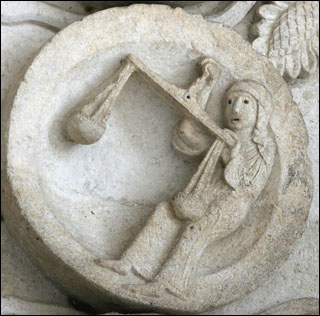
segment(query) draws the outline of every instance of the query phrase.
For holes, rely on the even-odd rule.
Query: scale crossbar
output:
[[[151,70],[140,60],[133,55],[129,55],[123,61],[123,65],[119,70],[114,81],[108,85],[88,103],[84,105],[81,109],[74,112],[70,115],[67,125],[67,132],[71,140],[83,144],[92,144],[99,140],[104,134],[106,127],[106,122],[117,99],[124,86],[131,76],[135,72],[143,79],[171,104],[185,116],[198,122],[211,134],[217,137],[226,143],[231,140],[227,138],[226,133],[210,118],[208,114],[198,103],[194,94],[192,94],[186,89],[180,88],[168,82],[162,77]]]

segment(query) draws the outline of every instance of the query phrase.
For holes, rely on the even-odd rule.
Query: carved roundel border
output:
[[[51,279],[71,295],[90,304],[100,310],[108,310],[112,304],[127,303],[133,307],[153,309],[166,312],[198,312],[239,299],[260,285],[281,262],[287,258],[297,240],[302,234],[312,198],[312,182],[310,163],[306,153],[308,138],[302,117],[284,81],[266,58],[260,55],[232,29],[221,24],[206,22],[200,15],[190,16],[181,9],[172,9],[166,6],[133,5],[127,8],[117,8],[101,11],[71,25],[60,32],[48,43],[44,46],[27,71],[13,101],[8,129],[6,149],[8,180],[5,184],[5,195],[8,207],[3,209],[5,221],[10,231],[19,241],[34,263],[47,273]],[[280,173],[277,196],[277,202],[273,207],[272,216],[266,230],[247,255],[240,261],[216,273],[198,278],[191,290],[195,300],[188,302],[176,300],[159,302],[155,299],[142,300],[134,296],[129,296],[118,289],[113,288],[111,271],[92,265],[93,256],[78,243],[55,220],[41,195],[41,188],[28,168],[21,168],[21,160],[15,151],[18,144],[32,142],[33,122],[38,118],[33,115],[32,108],[44,102],[54,87],[55,82],[74,66],[86,59],[94,52],[132,41],[132,39],[139,41],[156,41],[182,44],[186,47],[195,49],[205,56],[212,57],[229,70],[235,80],[253,79],[264,83],[274,96],[275,108],[270,124],[275,133],[278,150],[278,169]],[[27,136],[21,124],[29,124]],[[139,26],[148,24],[148,29]]]

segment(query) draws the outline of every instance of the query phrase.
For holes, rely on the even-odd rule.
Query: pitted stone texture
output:
[[[85,265],[87,264],[84,260],[83,262],[83,257],[87,255],[86,251],[83,251],[83,249],[78,244],[71,240],[67,241],[71,243],[68,246],[69,254],[67,255],[70,255],[70,250],[75,256],[71,258],[73,259],[67,259],[68,265],[74,265],[75,267],[76,268],[81,266],[81,270],[83,267],[83,272],[87,273],[87,278],[89,275],[92,276],[92,271],[86,269]],[[54,247],[59,253],[59,251],[63,251],[63,247],[65,247],[65,239],[61,237],[63,236],[67,236],[64,232],[63,230],[59,231],[59,234],[56,234],[56,233],[51,236],[48,235],[44,240],[47,246],[48,242],[49,242],[51,247]],[[89,244],[87,238],[84,234],[84,238],[81,238],[81,231],[80,234],[78,241],[80,244],[85,243],[87,243],[85,247],[93,249],[96,245],[89,242]],[[73,281],[79,292],[83,291],[80,280],[74,279]],[[51,213],[46,213],[47,218],[45,219],[48,220],[48,225],[51,221],[55,221],[55,220]],[[107,248],[103,249],[100,248],[107,247],[102,243],[95,250],[104,253]],[[32,81],[32,73],[30,70],[28,79],[26,80],[24,84],[27,85]],[[27,239],[22,241],[26,243],[25,245],[27,249],[28,247],[29,249],[28,245],[32,247],[32,243],[31,239],[29,242]],[[38,253],[39,257],[37,256],[40,261],[46,259],[46,256],[41,255],[40,252]],[[105,298],[101,295],[95,295],[95,296],[94,300],[98,301],[100,296],[101,301]],[[66,225],[68,225],[68,221],[66,219],[70,220],[70,218],[67,217],[61,221]],[[51,238],[52,238],[54,237],[56,244],[54,245],[50,243]],[[82,260],[82,263],[78,261],[76,262],[73,261],[80,258],[77,256],[81,256]],[[59,100],[52,100],[55,101],[49,104],[59,104]],[[31,227],[34,228],[38,225],[34,222],[33,221]],[[83,214],[82,214],[84,218],[88,217],[88,214],[84,212]],[[290,98],[287,93],[282,97],[291,99]],[[174,79],[174,77],[170,78],[175,80],[172,81],[178,80],[174,83],[179,83],[178,78]],[[90,186],[88,186],[89,191],[90,190],[95,190],[94,186],[90,188]],[[78,233],[76,230],[72,231],[71,229],[71,233],[74,234]],[[58,273],[53,277],[59,278],[59,274]],[[197,21],[201,24],[202,22],[197,17]],[[124,204],[128,201],[121,201],[121,204]],[[78,295],[85,295],[84,291],[82,294],[78,292]],[[60,213],[64,210],[60,208],[59,213]],[[52,106],[51,106],[51,110],[50,107],[47,109],[52,111]],[[192,81],[193,77],[190,77],[189,80]],[[95,278],[95,282],[99,282],[99,277],[97,281]],[[163,199],[163,196],[160,196],[159,199]],[[152,98],[150,98],[150,101],[154,102]],[[58,228],[60,224],[56,222]],[[23,228],[21,228],[20,232],[23,232]],[[186,70],[186,74],[187,73],[191,70]],[[170,56],[171,58],[170,62],[172,62],[172,56]],[[76,54],[73,58],[77,58]],[[50,194],[48,194],[48,198],[50,198]],[[59,201],[54,201],[52,202],[56,203]],[[89,256],[89,260],[93,257]],[[139,91],[136,89],[132,90],[135,91]],[[75,284],[80,281],[80,284]],[[204,42],[201,44],[205,46]],[[75,216],[76,214],[72,214],[72,216]],[[65,281],[61,279],[62,283]],[[78,254],[75,253],[79,250]],[[52,42],[56,43],[56,40]],[[81,52],[81,50],[80,50],[76,52]],[[158,69],[159,72],[162,69]],[[270,71],[274,71],[271,68]],[[86,230],[86,227],[82,228]],[[120,249],[118,249],[120,254]],[[90,86],[87,88],[90,89]],[[131,234],[134,235],[134,232]],[[131,9],[129,10],[133,10],[135,9]],[[81,96],[79,96],[80,100]],[[77,227],[78,229],[79,231],[79,227]],[[181,69],[178,70],[181,71]],[[35,230],[38,231],[38,229]],[[56,261],[59,262],[59,261],[60,260]],[[60,148],[61,149],[64,147]],[[113,202],[115,201],[110,201]],[[54,205],[56,204],[51,204]],[[56,215],[58,214],[57,212]],[[43,233],[42,231],[41,234]],[[36,235],[38,234],[37,232]]]
[[[64,307],[60,305],[49,304],[45,303],[30,301],[18,298],[13,296],[7,297],[1,297],[1,315],[86,315],[86,314],[75,310],[71,308]]]
[[[237,25],[246,15],[254,5],[255,5],[256,1],[148,1],[148,3],[163,4],[168,5],[172,7],[181,7],[187,12],[191,14],[201,14],[207,20],[211,22],[216,22],[223,23],[229,26],[233,27]],[[85,5],[87,9],[97,10],[101,10],[115,6],[123,6],[130,5],[141,1],[81,1],[80,3]]]
[[[312,165],[312,171],[315,180],[314,185],[314,196],[310,210],[306,229],[302,237],[284,265],[274,273],[274,275],[264,284],[259,288],[242,299],[234,302],[224,307],[216,309],[213,313],[216,315],[236,315],[247,314],[249,310],[253,314],[259,314],[259,312],[280,304],[288,300],[309,297],[319,297],[319,196],[319,106],[319,75],[317,71],[307,79],[298,81],[290,86],[294,99],[303,115],[307,128],[309,136],[309,142],[308,152]]]
[[[64,308],[68,305],[66,295],[59,291],[49,280],[45,279],[39,270],[31,264],[25,253],[20,249],[16,242],[8,235],[4,226],[4,222],[1,223],[1,256],[2,260],[1,273],[1,296],[16,297],[36,302],[47,304],[46,313],[50,313],[52,304],[56,304]],[[10,90],[16,83],[25,66],[29,63],[42,45],[56,33],[51,27],[46,27],[50,24],[50,20],[40,26],[30,22],[16,23],[11,20],[12,16],[6,16],[6,1],[1,1],[1,14],[2,18],[1,29],[2,38],[1,49],[1,113],[5,112],[8,106],[7,99]],[[21,306],[20,302],[15,299],[2,299],[1,303],[2,313],[8,312],[10,314],[18,313]],[[13,13],[21,18],[23,16],[27,19],[32,20],[29,9],[25,10],[25,5],[20,5],[21,1],[12,1],[9,5],[14,9],[9,12]],[[4,122],[6,119],[2,115],[1,132],[1,152],[3,149]],[[54,13],[56,20],[61,20],[61,15],[66,16],[66,12],[62,12],[56,9]],[[3,156],[1,156],[1,169],[3,175],[4,161]],[[38,309],[30,307],[29,312],[38,313]],[[26,4],[34,8],[34,3],[29,2]],[[5,208],[9,206],[4,203],[1,208]],[[72,4],[78,6],[76,2]],[[42,3],[42,7],[47,6]],[[71,21],[67,19],[67,23]],[[4,199],[1,199],[3,204]]]
[[[314,177],[314,194],[309,217],[311,222],[319,223],[319,69],[318,69],[306,79],[297,79],[296,82],[289,85],[291,92],[296,103],[297,103],[305,121],[309,136],[308,156],[309,156],[312,162],[312,173]]]
[[[78,9],[81,12],[73,13],[72,10],[72,6],[67,10],[62,7],[58,7],[55,5],[51,5],[43,1],[3,1],[1,4],[1,25],[16,25],[26,23],[30,23],[37,25],[44,26],[55,31],[60,29],[84,17],[86,13],[80,6]]]
[[[32,308],[19,313],[21,304],[19,302],[23,302],[23,300],[28,300],[45,304],[55,304],[64,308],[68,307],[67,297],[54,287],[49,280],[39,273],[38,269],[33,266],[20,247],[17,246],[8,234],[3,223],[1,223],[1,306],[1,314],[22,314],[26,313],[31,314]],[[50,308],[47,308],[46,312],[50,312]],[[36,310],[32,311],[36,314]],[[23,299],[19,301],[19,298]]]
[[[270,309],[260,314],[261,315],[318,315],[319,313],[319,299],[315,298],[304,298],[302,299],[292,300],[281,304]]]

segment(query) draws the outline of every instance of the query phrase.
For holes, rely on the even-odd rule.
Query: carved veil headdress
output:
[[[231,92],[237,91],[249,93],[257,102],[257,117],[255,127],[252,133],[252,138],[261,156],[265,163],[266,167],[271,169],[273,160],[273,154],[270,152],[265,152],[266,145],[273,143],[272,137],[268,131],[268,125],[273,109],[273,100],[271,95],[264,85],[252,80],[243,80],[235,83],[230,87],[226,94],[227,95]],[[238,168],[244,163],[241,163],[242,156],[236,156],[231,159],[225,169],[224,173],[225,179],[230,186],[234,188],[234,189],[240,185],[242,176],[242,171]]]
[[[256,81],[250,80],[243,80],[235,83],[228,90],[226,95],[232,91],[241,91],[246,92],[253,96],[256,100],[258,104],[258,114],[256,126],[255,128],[261,133],[265,133],[267,131],[267,127],[273,110],[273,100],[271,95],[269,91],[260,83]],[[254,138],[258,135],[254,131]],[[258,138],[257,141],[253,140],[259,144]]]

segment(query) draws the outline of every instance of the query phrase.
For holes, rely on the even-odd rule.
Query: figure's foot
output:
[[[168,285],[166,285],[165,288],[166,292],[184,301],[190,300],[187,294],[182,290],[172,284]]]
[[[103,260],[97,259],[93,261],[101,267],[110,269],[122,275],[127,275],[128,271],[131,269],[131,265],[128,261],[122,260]]]
[[[157,298],[161,297],[161,294],[164,290],[163,286],[160,283],[156,282],[152,282],[142,285],[131,284],[127,285],[123,285],[122,287],[132,293],[144,296],[153,297]]]
[[[161,282],[155,281],[143,285],[131,284],[123,285],[122,287],[128,291],[135,294],[149,297],[158,298],[159,298],[167,294],[169,294],[184,301],[190,300],[190,299],[186,293],[186,292],[176,287],[171,284],[162,284]]]
[[[150,282],[153,278],[154,277],[153,273],[144,268],[133,265],[132,268],[132,272],[137,276],[141,278],[146,281]]]
[[[180,284],[179,280],[175,280],[177,281],[177,284],[174,280],[174,278],[169,279],[163,275],[159,275],[155,283],[161,284],[162,289],[164,289],[165,293],[176,297],[184,301],[188,301],[191,299],[188,294],[186,288]]]

